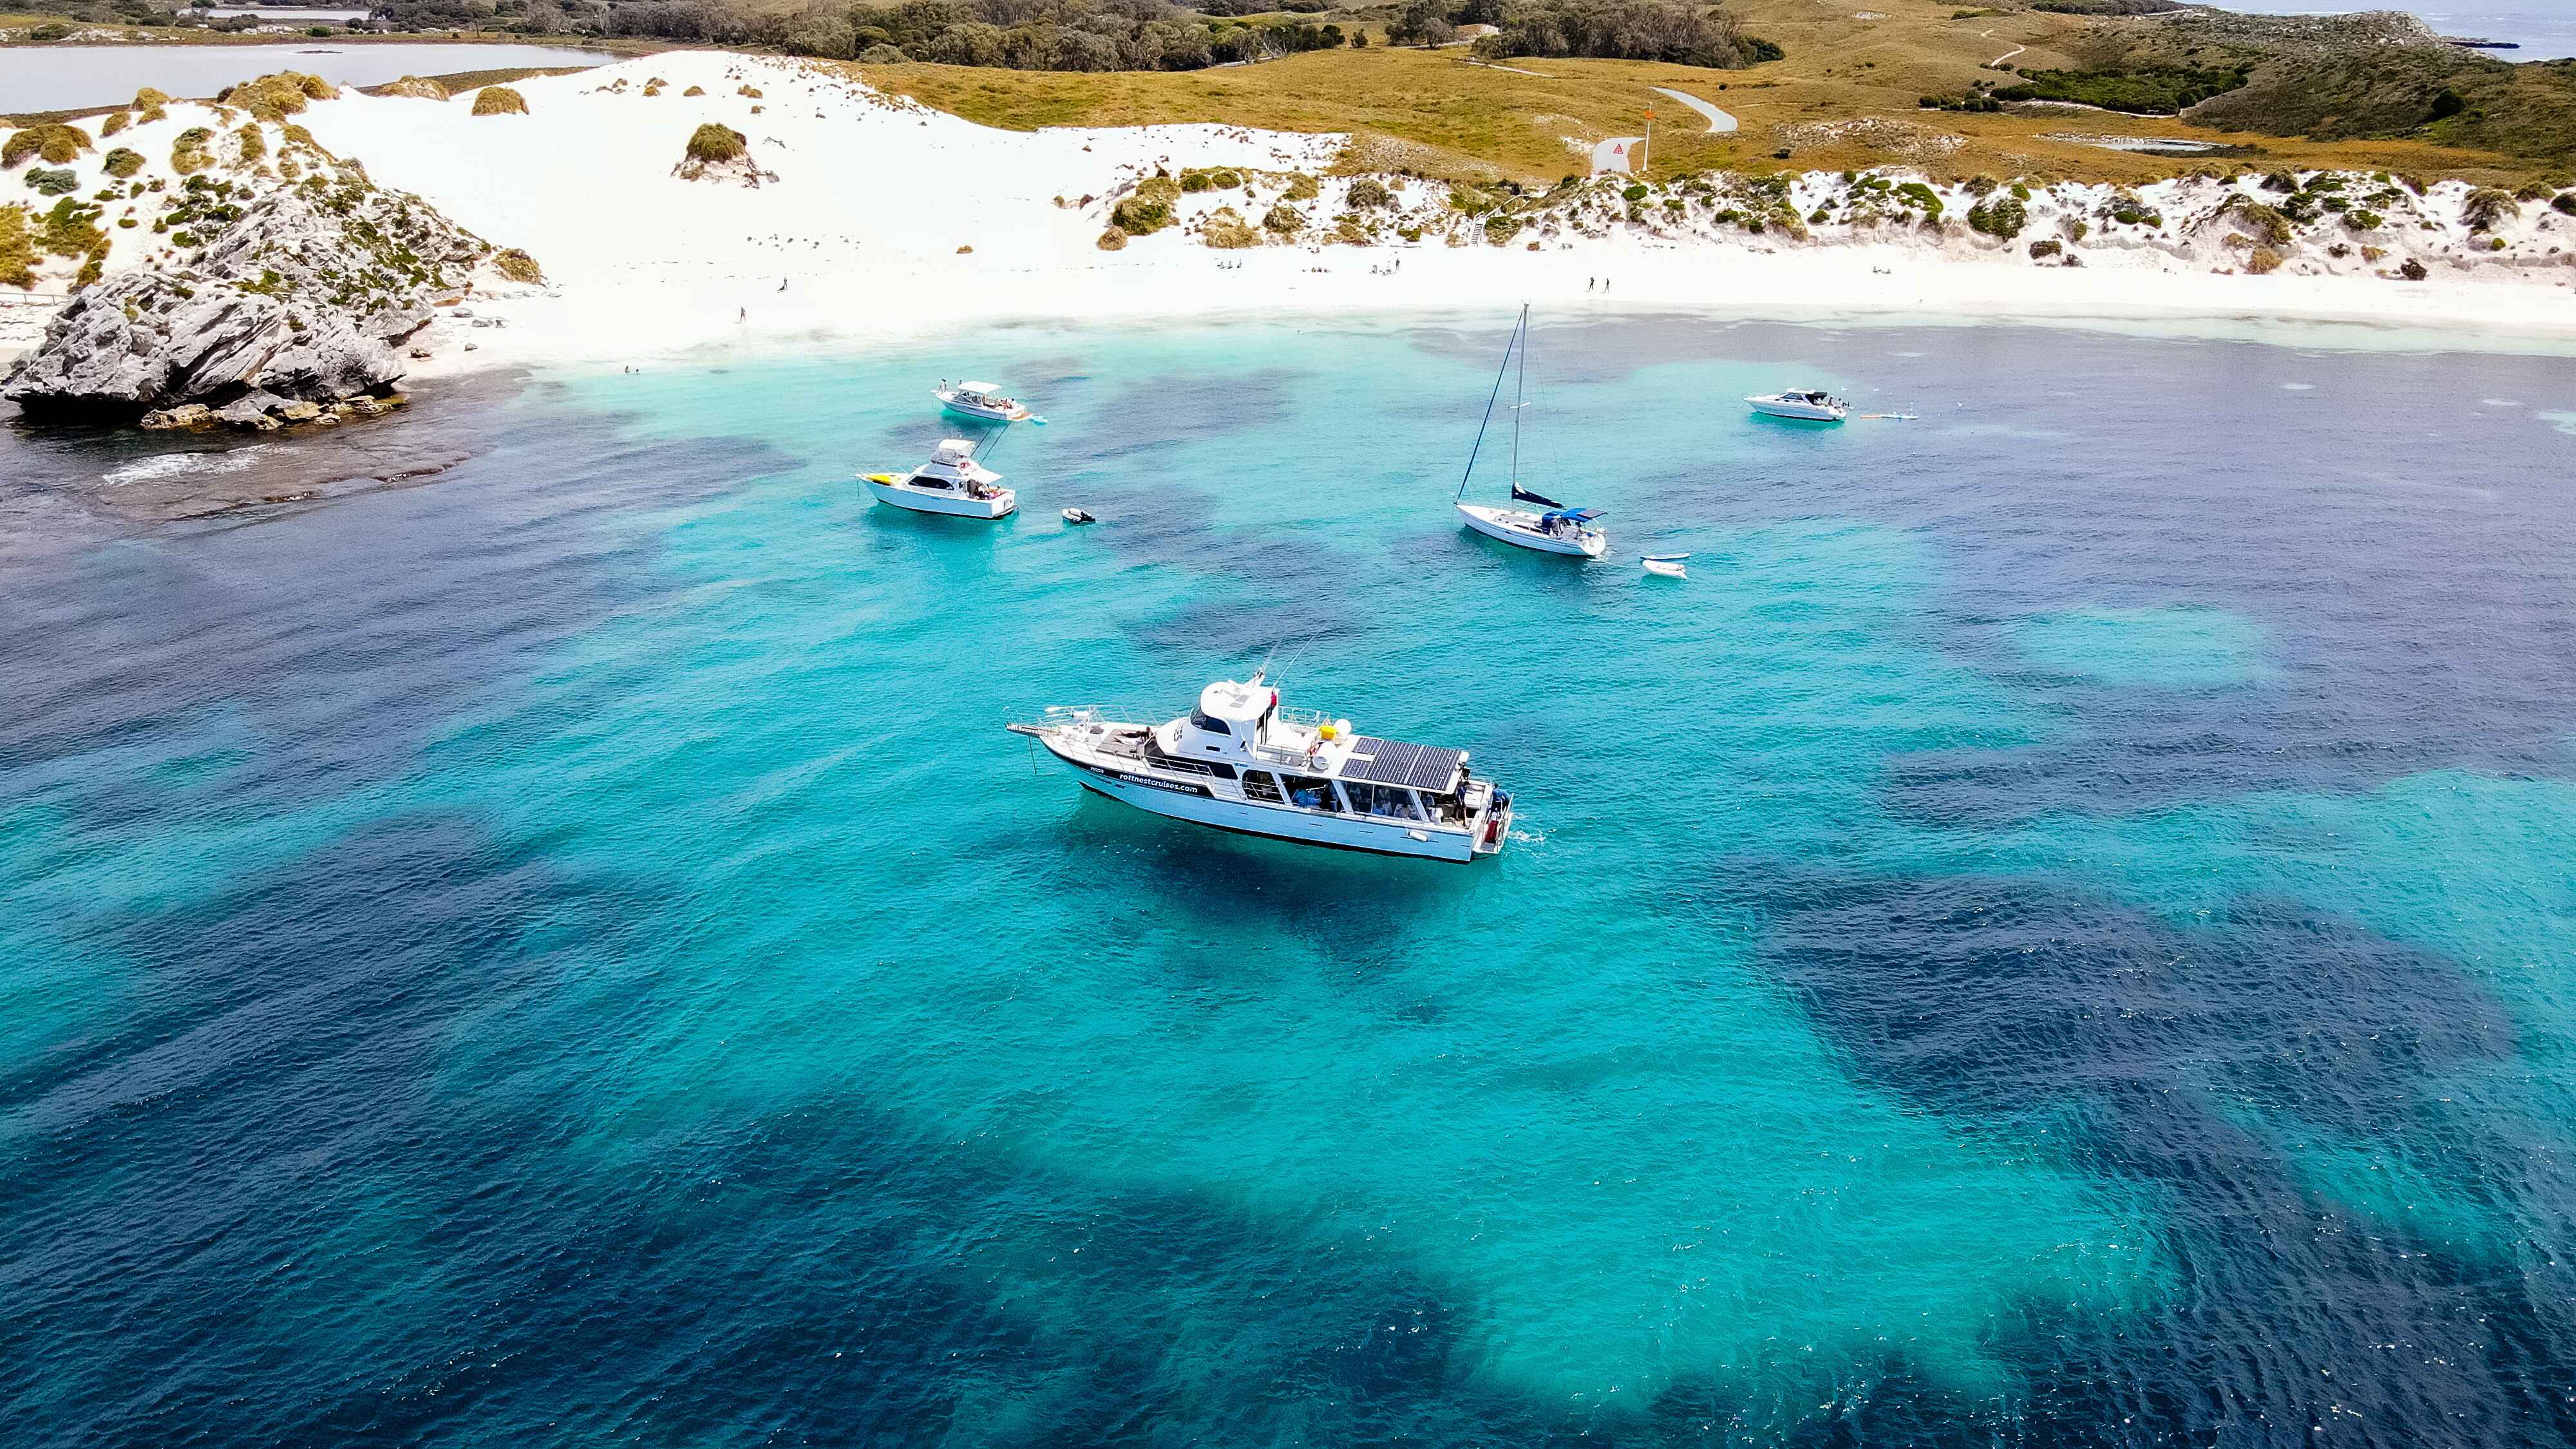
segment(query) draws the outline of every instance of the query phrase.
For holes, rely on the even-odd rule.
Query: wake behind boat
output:
[[[1839,422],[1847,417],[1850,404],[1846,401],[1821,390],[1789,390],[1777,394],[1748,396],[1745,400],[1757,413],[1797,420]]]
[[[974,444],[960,438],[941,441],[930,460],[903,476],[880,473],[862,475],[862,480],[876,500],[911,511],[990,520],[1002,518],[1017,509],[1015,491],[999,486],[1002,476],[979,464],[973,456]]]
[[[1533,551],[1598,559],[1606,552],[1607,534],[1591,522],[1602,515],[1599,509],[1571,507],[1522,486],[1519,480],[1519,439],[1527,350],[1528,308],[1525,304],[1510,340],[1453,505],[1469,527],[1482,534]],[[1466,503],[1463,498],[1495,406],[1504,372],[1510,369],[1516,348],[1521,358],[1521,370],[1515,382],[1510,497],[1514,504],[1531,504],[1532,508]]]
[[[1221,829],[1300,843],[1461,863],[1501,851],[1512,819],[1510,795],[1469,771],[1467,751],[1353,735],[1348,722],[1284,708],[1258,672],[1248,682],[1212,682],[1189,714],[1157,724],[1112,719],[1099,706],[1051,707],[1041,722],[1008,724],[1008,730],[1037,739],[1090,790],[1156,814]]]

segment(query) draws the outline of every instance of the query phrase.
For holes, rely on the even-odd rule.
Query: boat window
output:
[[[1230,736],[1230,731],[1226,723],[1199,710],[1193,709],[1189,717],[1192,724],[1203,731],[1217,735]]]
[[[1202,767],[1216,778],[1230,780],[1236,778],[1236,768],[1227,763],[1211,761],[1203,763]]]
[[[1242,777],[1243,792],[1246,798],[1275,804],[1284,802],[1281,793],[1270,772],[1258,770],[1246,770]]]
[[[1283,777],[1290,803],[1309,809],[1334,810],[1340,808],[1332,798],[1330,781],[1322,778],[1297,775]]]

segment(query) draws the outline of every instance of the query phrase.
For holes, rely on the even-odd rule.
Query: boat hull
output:
[[[1028,420],[1032,415],[1031,410],[1024,406],[1007,410],[989,408],[941,396],[943,412],[980,421],[1009,423]]]
[[[985,499],[906,488],[897,483],[871,476],[861,479],[876,500],[908,511],[991,521],[1008,515],[1016,509],[1016,496],[1011,490],[1001,489],[998,497]]]
[[[1475,837],[1464,831],[1428,829],[1418,825],[1219,798],[1208,789],[1070,757],[1042,738],[1052,756],[1072,772],[1084,787],[1111,799],[1166,818],[1240,834],[1259,836],[1294,843],[1452,863],[1467,863],[1476,858]],[[1500,824],[1508,830],[1507,813]]]
[[[1505,520],[1510,516],[1529,517],[1525,512],[1459,503],[1455,507],[1469,527],[1482,534],[1513,545],[1542,553],[1598,559],[1606,550],[1606,536],[1597,530],[1588,530],[1574,540],[1544,535],[1514,526]]]
[[[1745,400],[1755,412],[1774,417],[1801,421],[1840,422],[1847,416],[1845,410],[1801,402],[1785,402],[1775,398],[1749,397]]]

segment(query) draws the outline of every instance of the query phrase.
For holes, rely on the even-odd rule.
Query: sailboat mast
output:
[[[1521,423],[1528,345],[1527,334],[1528,304],[1525,303],[1517,329],[1520,335],[1520,366],[1515,378],[1515,402],[1511,478],[1514,488],[1518,485]]]
[[[1461,498],[1470,479],[1477,456],[1480,451],[1482,438],[1489,427],[1491,412],[1498,400],[1500,385],[1510,367],[1514,349],[1519,341],[1520,326],[1516,325],[1514,334],[1507,343],[1506,354],[1498,369],[1496,379],[1468,461],[1455,497]],[[1527,307],[1525,303],[1523,319],[1525,323]]]

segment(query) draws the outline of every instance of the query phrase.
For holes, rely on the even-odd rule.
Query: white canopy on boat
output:
[[[953,463],[961,463],[971,458],[974,444],[967,440],[951,438],[940,441],[934,453],[934,461]]]
[[[958,391],[990,395],[998,394],[1000,389],[998,384],[980,381],[964,381],[957,384]]]

